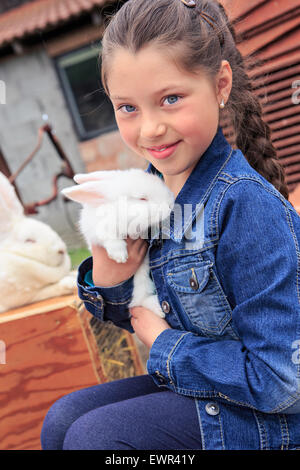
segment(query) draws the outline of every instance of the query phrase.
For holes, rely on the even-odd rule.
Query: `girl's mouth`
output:
[[[159,159],[163,159],[168,157],[172,155],[181,141],[179,141],[175,143],[168,146],[166,146],[159,148],[160,147],[149,148],[147,149],[148,151],[154,158]]]

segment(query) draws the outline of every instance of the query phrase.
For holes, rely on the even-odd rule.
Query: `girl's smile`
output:
[[[135,54],[121,47],[117,48],[110,60],[110,65],[107,77],[107,84],[109,95],[114,107],[118,127],[123,140],[133,151],[153,164],[156,169],[161,172],[168,187],[177,195],[200,158],[212,141],[217,131],[219,118],[219,98],[216,87],[203,71],[191,72],[181,69],[175,59],[180,51],[179,46],[171,48],[166,53],[157,46],[153,44],[146,46]],[[231,70],[227,61],[223,61],[227,68],[227,72]]]
[[[167,144],[160,146],[156,147],[152,147],[147,149],[152,156],[157,159],[163,159],[168,157],[172,155],[177,148],[181,141],[179,141],[172,144]]]

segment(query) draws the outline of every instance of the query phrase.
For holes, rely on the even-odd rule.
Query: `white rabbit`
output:
[[[82,204],[83,208],[79,220],[79,227],[90,249],[92,244],[103,246],[106,250],[109,257],[119,263],[125,263],[128,257],[126,238],[148,238],[148,230],[152,227],[158,227],[159,223],[168,218],[174,206],[174,195],[160,178],[156,175],[148,173],[141,169],[131,169],[125,170],[99,171],[91,173],[75,175],[74,180],[79,184],[65,189],[61,192],[67,197]],[[148,252],[134,276],[133,293],[129,307],[143,306],[151,310],[161,317],[165,317],[157,297],[154,284],[150,277],[149,257]]]
[[[44,223],[25,216],[22,205],[17,197],[14,189],[4,174],[0,172],[0,312],[52,297],[75,293],[77,289],[75,272],[70,272],[71,262],[64,242],[52,228]]]

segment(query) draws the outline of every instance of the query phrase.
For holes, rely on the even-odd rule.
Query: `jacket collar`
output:
[[[203,154],[182,188],[178,194],[175,201],[175,210],[181,211],[182,215],[183,223],[174,225],[174,210],[172,211],[169,222],[163,223],[161,227],[151,231],[151,238],[156,238],[164,233],[164,238],[170,238],[174,241],[180,243],[187,230],[191,228],[192,223],[203,209],[205,202],[216,179],[231,156],[232,148],[224,136],[222,129],[220,125],[210,145]],[[156,168],[150,163],[146,171],[149,173],[160,174]],[[183,217],[185,203],[190,205],[189,217]]]

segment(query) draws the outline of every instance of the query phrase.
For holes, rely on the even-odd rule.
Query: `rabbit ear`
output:
[[[0,172],[0,228],[0,243],[8,236],[12,229],[13,224],[13,220],[17,217],[23,216],[24,212],[23,207],[18,198],[15,191],[13,185],[9,181],[4,174]]]
[[[116,174],[119,174],[120,170],[109,170],[107,171],[99,171],[83,174],[76,174],[73,178],[75,182],[80,184],[85,182],[92,181],[98,181],[100,180],[113,178]]]
[[[4,174],[0,172],[0,210],[1,232],[4,225],[7,221],[12,219],[15,216],[22,216],[24,212],[23,207],[18,198],[16,194],[15,190],[13,186],[9,181]]]
[[[90,181],[85,183],[74,186],[66,188],[61,191],[66,197],[82,204],[88,204],[93,206],[97,206],[105,201],[105,197],[99,189],[99,183]]]

